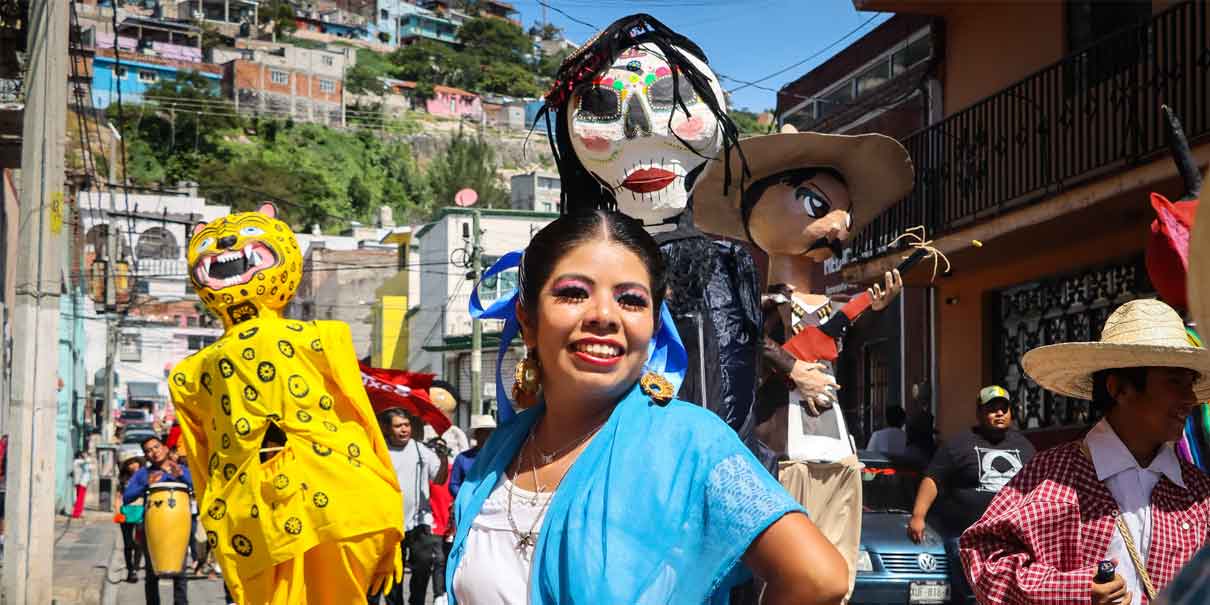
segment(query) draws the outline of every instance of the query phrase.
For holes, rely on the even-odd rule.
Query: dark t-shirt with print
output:
[[[1034,453],[1034,447],[1020,432],[1008,430],[1002,439],[994,443],[988,440],[979,429],[973,428],[950,439],[936,452],[925,474],[937,483],[940,491],[938,499],[931,511],[929,521],[947,536],[956,536],[980,518],[998,491],[1027,463]]]

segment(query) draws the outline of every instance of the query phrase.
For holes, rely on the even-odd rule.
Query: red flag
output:
[[[399,408],[410,414],[418,417],[424,422],[434,428],[438,434],[442,434],[451,427],[451,423],[444,413],[431,402],[428,392],[434,378],[434,374],[414,373],[405,371],[370,367],[364,364],[360,364],[363,382],[374,412],[378,413],[391,408]]]

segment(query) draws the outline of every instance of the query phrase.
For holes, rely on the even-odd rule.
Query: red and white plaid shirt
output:
[[[1092,461],[1081,453],[1078,442],[1071,442],[1037,454],[996,496],[980,520],[965,531],[960,539],[960,553],[967,576],[981,604],[1088,604],[1097,564],[1106,557],[1115,527],[1116,501],[1103,483],[1098,480]],[[1187,490],[1162,477],[1151,495],[1152,535],[1146,568],[1157,590],[1162,590],[1203,544],[1210,543],[1210,477],[1181,459],[1181,469]],[[1131,565],[1130,561],[1118,561],[1118,565]]]

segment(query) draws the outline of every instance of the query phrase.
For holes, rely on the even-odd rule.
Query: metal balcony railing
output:
[[[1108,36],[1082,51],[1076,52],[964,110],[911,135],[903,141],[916,165],[916,181],[914,191],[852,238],[854,257],[864,259],[883,253],[890,242],[907,228],[923,224],[933,237],[1039,201],[1100,176],[1138,164],[1167,149],[1161,104],[1169,104],[1180,118],[1191,141],[1210,133],[1210,10],[1205,2],[1195,0],[1178,4],[1138,26]]]

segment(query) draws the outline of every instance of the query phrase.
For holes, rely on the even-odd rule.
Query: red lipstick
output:
[[[671,184],[676,178],[676,174],[666,170],[655,168],[647,168],[633,172],[622,182],[622,186],[637,193],[649,193],[661,190]]]

